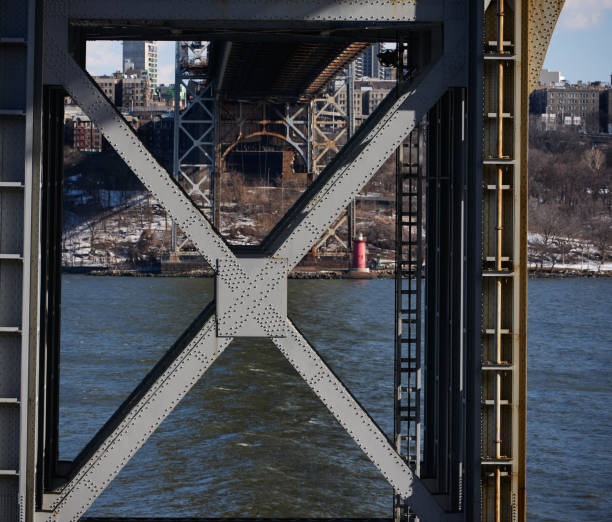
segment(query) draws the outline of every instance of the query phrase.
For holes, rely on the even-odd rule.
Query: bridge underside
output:
[[[542,62],[547,39],[538,38],[536,23],[550,36],[563,2],[539,0],[460,2],[452,0],[351,2],[323,0],[297,2],[217,0],[159,2],[107,0],[13,0],[2,5],[12,23],[0,22],[0,57],[12,75],[0,87],[1,220],[0,392],[0,518],[25,521],[77,521],[235,337],[269,337],[395,490],[393,519],[525,521],[526,271],[527,100],[530,84]],[[370,42],[394,41],[398,48],[398,85],[358,129],[349,129],[349,139],[257,248],[232,248],[171,175],[158,164],[122,116],[84,70],[87,39],[211,40],[210,76],[220,99],[279,103],[308,102]],[[67,463],[58,459],[63,97],[68,94],[75,100],[143,184],[165,208],[216,273],[216,299],[208,305],[75,459]],[[388,157],[397,153],[396,347],[394,392],[395,432],[387,437],[286,315],[287,275],[319,241]]]

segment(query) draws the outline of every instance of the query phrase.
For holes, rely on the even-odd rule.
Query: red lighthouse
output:
[[[358,237],[354,239],[353,244],[353,252],[352,267],[352,271],[359,272],[369,272],[369,268],[367,268],[366,261],[366,242],[361,232]]]

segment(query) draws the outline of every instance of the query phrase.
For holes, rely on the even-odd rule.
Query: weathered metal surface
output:
[[[540,76],[550,41],[565,2],[565,0],[528,0],[527,5],[527,22],[528,28],[527,57],[527,63],[529,64],[528,79],[528,92],[530,93],[538,84]]]
[[[285,259],[263,258],[242,258],[238,260],[242,269],[239,273],[235,271],[233,265],[226,267],[220,259],[217,266],[216,290],[217,302],[217,337],[269,337],[273,338],[285,336],[285,320],[287,312],[287,263]],[[243,279],[243,272],[247,279]]]
[[[146,10],[146,20],[160,20],[169,21],[185,19],[185,13],[190,13],[190,19],[203,21],[210,20],[248,20],[323,21],[337,22],[342,21],[391,21],[418,22],[438,21],[444,18],[445,0],[373,0],[366,2],[355,0],[253,0],[246,1],[236,0],[203,0],[196,2],[189,0],[176,0],[172,3],[162,2],[156,3],[155,8]],[[143,5],[138,2],[125,2],[121,0],[109,0],[103,3],[93,0],[64,0],[67,10],[67,15],[72,19],[98,20],[111,19],[137,20],[142,23],[143,19]]]
[[[29,379],[30,347],[30,328],[36,331],[36,314],[38,301],[30,302],[31,284],[37,289],[38,243],[31,233],[37,230],[38,194],[36,175],[40,152],[34,133],[40,117],[36,110],[35,97],[40,94],[36,88],[34,60],[35,53],[34,2],[6,0],[0,7],[0,137],[0,520],[24,521],[26,514],[27,465],[32,455],[28,448],[29,407],[27,398],[32,384]]]

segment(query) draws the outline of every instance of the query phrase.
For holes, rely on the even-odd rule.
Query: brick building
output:
[[[66,117],[65,124],[65,143],[75,150],[83,152],[102,152],[105,143],[100,132],[86,115],[79,115],[78,116]]]
[[[118,84],[121,80],[120,75],[114,75],[112,76],[100,76],[94,77],[94,79],[101,89],[107,98],[114,104],[116,104],[117,96],[116,98]]]
[[[375,81],[368,81],[356,82],[355,89],[360,89],[363,97],[363,111],[364,117],[369,116],[395,86],[397,82],[390,80],[379,80]]]
[[[145,71],[134,70],[129,74],[123,76],[117,84],[116,105],[126,110],[130,110],[134,108],[149,106],[152,100],[152,94],[150,81]]]
[[[552,87],[536,89],[530,96],[530,112],[534,114],[547,115],[548,119],[562,125],[574,125],[590,132],[599,132],[600,97],[605,88],[598,82],[586,86],[580,82],[576,85],[568,85],[561,87]]]
[[[362,107],[362,99],[363,101],[362,93],[355,87],[353,94],[353,103],[354,117],[355,125],[358,126],[362,123],[364,119]],[[338,94],[338,104],[343,112],[346,114],[347,109],[346,96],[346,91],[343,91]]]
[[[150,119],[141,118],[139,124],[137,132],[141,140],[162,166],[171,171],[173,159],[173,137],[174,121],[173,114],[167,114],[162,116],[155,115]]]

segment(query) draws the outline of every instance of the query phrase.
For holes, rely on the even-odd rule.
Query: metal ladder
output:
[[[396,237],[395,308],[396,312],[394,400],[394,440],[397,452],[406,460],[417,476],[420,476],[421,450],[421,364],[422,350],[421,346],[422,332],[421,320],[422,314],[423,242],[423,200],[424,180],[421,169],[422,131],[420,124],[400,146],[396,154]],[[394,520],[414,520],[407,505],[396,496],[394,503]]]

